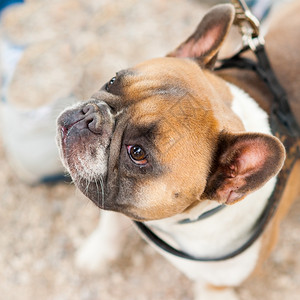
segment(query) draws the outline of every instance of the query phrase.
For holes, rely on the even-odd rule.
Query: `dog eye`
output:
[[[115,75],[109,82],[109,85],[115,84],[114,83],[116,79]]]
[[[127,151],[129,156],[134,163],[141,166],[144,165],[145,165],[148,163],[146,151],[140,146],[138,145],[128,145],[127,147]]]
[[[108,93],[110,88],[110,87],[114,84],[116,80],[116,76],[115,76],[112,78],[111,79],[106,85],[105,88]]]

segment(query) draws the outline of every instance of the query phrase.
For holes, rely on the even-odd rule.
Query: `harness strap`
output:
[[[292,112],[289,104],[287,99],[287,95],[284,89],[279,82],[270,64],[264,45],[260,44],[255,48],[254,53],[257,59],[257,63],[249,59],[241,56],[241,54],[247,50],[249,50],[249,46],[244,47],[244,48],[231,58],[227,59],[221,61],[221,66],[214,69],[218,70],[230,68],[235,68],[251,70],[256,72],[259,76],[266,84],[270,90],[274,97],[272,104],[271,121],[275,119],[285,126],[281,130],[286,134],[293,137],[299,137],[300,132],[298,124]],[[271,127],[276,126],[277,125],[271,123]]]

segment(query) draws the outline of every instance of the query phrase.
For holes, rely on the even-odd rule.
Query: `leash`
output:
[[[271,127],[277,127],[277,119],[284,127],[280,129],[286,134],[293,137],[299,137],[300,132],[299,127],[291,110],[287,98],[286,92],[279,82],[272,68],[264,46],[265,42],[263,38],[260,34],[260,24],[258,20],[251,12],[244,1],[245,0],[232,0],[236,13],[234,21],[234,25],[238,26],[242,37],[243,48],[235,55],[232,58],[221,61],[222,66],[216,69],[217,70],[236,67],[242,69],[248,69],[256,72],[265,83],[273,95],[274,97],[272,104],[271,118]],[[256,57],[257,62],[242,57],[241,54],[248,50],[252,50]]]
[[[235,68],[251,70],[258,74],[268,87],[274,98],[272,105],[272,110],[270,116],[270,121],[272,133],[282,141],[288,154],[284,165],[277,178],[277,182],[274,190],[268,200],[266,207],[254,225],[246,242],[237,249],[224,255],[215,257],[200,257],[194,256],[174,248],[159,237],[147,226],[141,222],[134,221],[135,224],[147,240],[149,240],[159,248],[175,256],[193,261],[206,262],[214,262],[228,260],[240,254],[249,248],[262,234],[270,222],[276,211],[282,197],[285,186],[294,165],[300,157],[300,142],[299,138],[300,132],[299,127],[291,111],[285,91],[278,81],[269,61],[264,45],[264,40],[259,34],[259,22],[256,18],[250,11],[243,0],[232,0],[236,10],[236,17],[234,22],[240,29],[244,46],[237,54],[230,58],[221,61],[221,65],[216,70],[231,68]],[[222,209],[222,205],[217,207],[199,216],[195,221],[199,221],[216,213]],[[256,57],[257,62],[241,56],[246,50],[252,50]],[[183,224],[192,223],[193,221],[188,219],[184,219],[178,223]]]

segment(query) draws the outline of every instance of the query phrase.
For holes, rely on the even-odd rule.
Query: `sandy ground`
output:
[[[130,300],[155,300],[192,300],[192,283],[155,252],[151,247],[143,242],[132,228],[127,228],[129,239],[121,257],[104,274],[99,272],[88,274],[76,268],[74,264],[74,256],[77,250],[97,224],[99,217],[99,210],[78,192],[72,184],[63,183],[53,186],[40,185],[33,187],[26,185],[16,178],[14,171],[9,165],[0,138],[0,295],[0,299],[37,299]],[[81,26],[89,27],[90,32],[94,28],[99,39],[99,51],[94,61],[83,65],[83,76],[75,92],[79,98],[85,98],[112,76],[114,72],[148,58],[162,55],[171,50],[192,31],[203,13],[203,8],[195,1],[149,1],[145,0],[139,1],[128,0],[120,2],[102,1],[102,8],[97,7],[97,18],[90,22]],[[236,290],[242,300],[266,299],[270,300],[299,299],[300,291],[300,238],[299,230],[300,222],[300,202],[297,201],[282,225],[280,239],[275,251],[256,277],[249,280]],[[27,36],[28,42],[41,39],[42,33],[37,32],[35,36]],[[8,33],[18,42],[20,32]],[[95,11],[92,5],[87,12]],[[31,0],[29,3],[39,2]]]

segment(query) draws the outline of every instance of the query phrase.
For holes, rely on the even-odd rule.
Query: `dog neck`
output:
[[[276,184],[276,178],[272,178],[268,183],[258,190],[249,195],[242,201],[231,206],[225,208],[208,218],[195,222],[184,224],[179,224],[181,219],[186,219],[195,220],[202,214],[220,205],[216,201],[204,200],[187,212],[162,220],[146,222],[156,233],[172,246],[187,252],[192,255],[199,256],[214,256],[223,255],[234,250],[247,240],[252,228],[264,209],[267,201],[271,194]],[[268,121],[268,115],[249,95],[235,85],[228,83],[233,99],[231,106],[232,111],[240,118],[247,132],[257,132],[271,134],[271,130]]]

